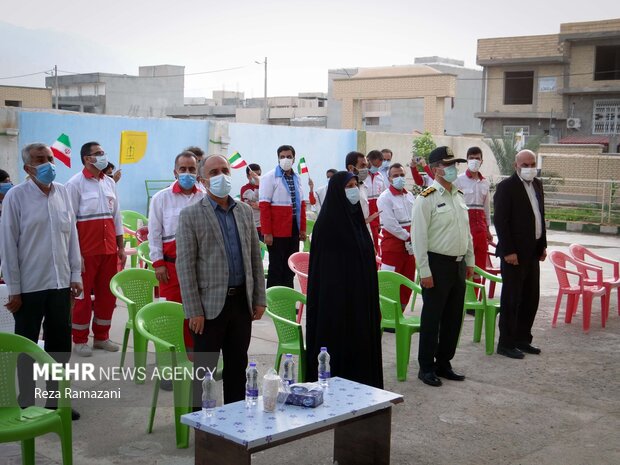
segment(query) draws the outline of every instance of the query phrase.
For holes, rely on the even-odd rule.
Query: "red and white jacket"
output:
[[[380,217],[382,230],[381,231],[382,238],[381,245],[382,252],[401,252],[406,253],[404,243],[411,240],[411,230],[412,212],[414,200],[413,194],[405,189],[400,191],[391,186],[382,193],[378,200],[378,207],[381,212]]]
[[[259,185],[248,183],[241,187],[240,195],[241,199],[245,203],[251,204],[253,202],[259,202]],[[260,230],[260,210],[257,210],[252,207],[253,216],[256,228]]]
[[[366,188],[369,211],[370,216],[378,211],[377,202],[380,195],[388,188],[389,184],[384,176],[379,172],[377,173],[369,173],[368,177],[364,180],[363,184]],[[374,226],[379,226],[379,218],[377,218],[370,223]]]
[[[68,192],[77,221],[77,226],[81,255],[86,256],[116,254],[118,250],[116,236],[122,236],[124,232],[118,199],[116,191],[116,185],[113,179],[100,172],[97,178],[85,168],[81,172],[74,175],[65,185]]]
[[[201,200],[206,194],[196,185],[192,188],[192,193],[188,195],[184,194],[177,181],[170,186],[156,193],[151,200],[150,211],[148,225],[148,236],[150,256],[154,267],[164,266],[165,261],[164,256],[171,258],[176,258],[176,240],[175,240],[178,223],[179,214],[182,209],[192,204]]]
[[[288,185],[284,178],[282,169],[278,166],[261,177],[259,192],[259,203],[261,222],[261,232],[265,235],[272,235],[275,237],[291,237],[293,214],[293,210],[291,197]],[[296,202],[297,212],[296,219],[299,231],[301,233],[306,231],[306,204],[299,177],[293,170],[293,176],[296,194]]]

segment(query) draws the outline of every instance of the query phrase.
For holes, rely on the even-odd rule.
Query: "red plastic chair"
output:
[[[602,279],[599,282],[598,277],[593,279],[589,272],[585,283],[589,285],[601,285],[605,287],[607,296],[607,301],[606,318],[609,318],[609,308],[611,297],[611,293],[613,289],[617,289],[618,299],[618,313],[620,316],[620,262],[597,255],[582,245],[576,244],[571,244],[569,250],[572,256],[581,262],[588,263],[586,260],[587,257],[601,264],[613,265],[613,278],[608,275],[606,277],[605,275],[603,266],[597,264],[603,271]]]
[[[500,276],[501,272],[500,268],[494,265],[490,257],[495,257],[496,243],[489,242],[489,249],[487,253],[487,257],[485,267],[486,272],[495,276]],[[496,285],[496,281],[489,281],[489,289],[488,298],[493,298],[495,293]]]
[[[309,252],[298,252],[291,255],[288,260],[288,267],[294,272],[298,279],[300,286],[301,293],[305,295],[307,294],[308,273],[309,263]],[[301,302],[297,316],[297,323],[300,323],[302,317],[304,305]]]
[[[588,332],[590,327],[590,322],[592,302],[594,297],[601,297],[601,319],[603,329],[606,323],[606,314],[607,298],[605,286],[591,285],[585,284],[586,276],[586,269],[602,274],[602,270],[598,267],[583,263],[564,253],[559,251],[553,251],[549,253],[549,258],[554,267],[559,285],[558,295],[551,327],[556,327],[560,304],[564,295],[567,295],[567,305],[565,315],[565,323],[571,323],[572,317],[576,312],[577,307],[580,296],[583,296],[583,328],[584,332]],[[569,279],[569,275],[578,276],[578,284],[572,284]],[[567,267],[572,264],[573,270]]]

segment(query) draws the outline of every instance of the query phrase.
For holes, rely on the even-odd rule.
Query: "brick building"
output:
[[[483,67],[483,91],[482,110],[475,115],[482,120],[483,132],[490,135],[505,135],[523,128],[525,135],[549,135],[550,139],[564,143],[603,143],[612,151],[618,151],[620,127],[620,19],[561,24],[559,34],[479,39],[477,51],[477,64]]]
[[[14,86],[0,86],[0,106],[18,107],[27,108],[52,108],[52,93],[51,89],[45,88]]]

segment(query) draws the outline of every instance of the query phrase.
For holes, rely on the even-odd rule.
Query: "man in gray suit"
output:
[[[255,229],[252,208],[241,202],[237,202],[228,195],[231,188],[230,165],[225,157],[213,155],[201,162],[199,173],[208,193],[201,201],[185,208],[180,212],[178,229],[176,234],[177,252],[176,266],[179,279],[185,314],[194,337],[194,370],[203,367],[215,368],[221,349],[225,368],[223,375],[224,390],[224,404],[245,399],[245,371],[248,361],[247,351],[250,343],[252,320],[261,319],[265,309],[265,282],[259,242]],[[195,379],[193,393],[194,408],[201,406],[201,384],[199,379]]]

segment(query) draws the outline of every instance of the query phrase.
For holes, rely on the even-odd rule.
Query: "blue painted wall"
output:
[[[70,138],[72,146],[72,167],[68,168],[57,161],[57,181],[63,183],[82,169],[79,152],[83,143],[93,140],[100,142],[110,161],[118,167],[118,157],[120,145],[120,133],[124,130],[146,131],[149,135],[146,155],[139,163],[122,166],[123,176],[117,186],[122,209],[133,210],[146,213],[146,202],[145,179],[173,179],[173,159],[185,146],[196,145],[206,149],[209,137],[209,121],[199,120],[136,118],[78,114],[35,112],[19,112],[19,149],[32,142],[43,142],[51,145],[62,132],[66,133]],[[294,145],[298,158],[305,157],[311,175],[317,188],[325,183],[325,171],[330,168],[343,169],[345,155],[356,148],[356,131],[229,123],[230,152],[238,151],[248,163],[260,163],[264,173],[274,168],[277,162],[276,151],[279,146],[285,144]],[[233,195],[237,195],[242,185],[247,183],[245,168],[233,171]],[[304,175],[304,186],[307,195],[307,175]],[[20,181],[26,176],[20,169]]]

